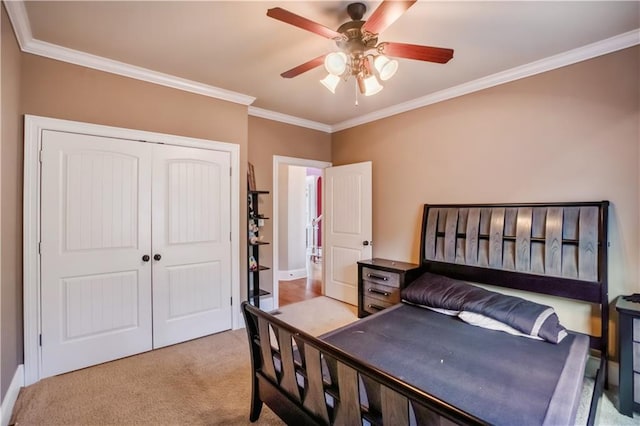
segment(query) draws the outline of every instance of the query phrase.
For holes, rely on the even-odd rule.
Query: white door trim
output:
[[[279,262],[278,251],[279,244],[278,235],[278,199],[279,165],[288,165],[322,169],[332,166],[332,163],[323,161],[273,155],[273,199],[272,203],[273,209],[272,219],[273,218],[272,258],[273,262],[272,266],[273,276],[272,292],[273,300],[273,309],[279,308],[279,290],[278,286],[279,276],[279,270],[278,266]],[[324,288],[324,279],[323,286]]]
[[[41,314],[40,309],[40,260],[39,256],[40,226],[40,152],[42,144],[42,131],[47,130],[59,131],[174,145],[229,152],[231,156],[231,279],[232,297],[235,302],[232,308],[233,315],[232,322],[234,330],[242,326],[240,308],[240,269],[239,246],[240,229],[239,225],[240,175],[239,145],[229,143],[130,129],[42,117],[31,115],[25,115],[23,226],[23,275],[24,363],[25,385],[33,384],[40,379],[41,356],[39,342]]]

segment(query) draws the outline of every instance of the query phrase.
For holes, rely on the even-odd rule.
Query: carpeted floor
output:
[[[14,409],[12,425],[106,425],[137,424],[170,425],[174,424],[207,425],[221,424],[230,425],[248,424],[250,389],[250,362],[245,329],[222,333],[46,379],[22,389]],[[281,318],[312,334],[318,334],[336,328],[356,319],[355,309],[334,300],[322,297],[281,308]],[[265,406],[257,425],[280,425],[283,423]]]
[[[249,425],[250,363],[245,329],[225,332],[43,380],[22,390],[16,403],[11,424],[20,425],[161,425],[185,424],[192,425]],[[313,335],[318,335],[356,320],[356,308],[325,297],[321,297],[282,307],[278,317]],[[616,409],[616,392],[613,388],[602,398],[596,424],[608,426],[640,425],[640,415],[630,418],[619,414]],[[284,424],[265,406],[256,425],[280,425]],[[587,385],[584,392],[585,400],[576,424],[584,424],[586,416],[584,403],[588,400],[589,389]]]

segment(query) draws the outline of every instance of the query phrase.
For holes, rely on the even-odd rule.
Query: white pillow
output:
[[[457,316],[459,315],[460,311],[441,308],[437,308],[420,304],[408,301],[409,300],[403,299],[402,300],[402,301],[408,304],[416,306],[423,308],[426,308],[433,311],[450,316]]]
[[[458,316],[460,313],[460,311],[441,308],[437,308],[428,306],[422,306],[433,311],[450,316]]]
[[[462,311],[457,315],[460,319],[469,324],[492,330],[502,331],[513,335],[525,337],[537,340],[543,340],[542,338],[523,333],[506,324],[489,317],[476,313],[468,311]]]

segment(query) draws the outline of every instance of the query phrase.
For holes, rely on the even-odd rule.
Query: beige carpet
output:
[[[217,425],[248,425],[250,389],[250,362],[246,335],[243,329],[218,334],[43,380],[21,390],[13,412],[12,424],[19,425]],[[286,306],[281,309],[278,317],[314,335],[318,335],[356,320],[356,308],[325,297],[314,299]],[[617,400],[616,389],[611,389],[604,395],[599,408],[596,424],[605,426],[640,425],[640,417],[636,415],[632,418],[620,415],[616,410]],[[585,388],[576,424],[586,424],[592,380]],[[256,425],[280,425],[284,424],[265,406]]]
[[[278,318],[295,326],[310,334],[317,336],[357,320],[357,307],[343,303],[325,296],[319,297],[285,306],[279,310]]]
[[[218,334],[66,374],[45,379],[21,390],[13,412],[12,425],[174,425],[178,424],[199,425],[234,425],[251,424],[248,420],[250,397],[250,362],[246,333],[244,329]],[[355,308],[324,297],[282,307],[279,317],[314,335],[336,328],[356,319]],[[265,406],[257,425],[280,425],[283,423]]]

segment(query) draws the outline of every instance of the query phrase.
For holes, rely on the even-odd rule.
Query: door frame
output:
[[[279,165],[296,166],[311,168],[324,169],[332,166],[332,163],[323,161],[274,155],[273,158],[273,177],[272,184],[273,188],[272,215],[273,219],[272,258],[272,278],[273,282],[272,285],[273,309],[279,308],[279,281],[278,277],[279,273],[279,252],[278,221],[279,213],[278,209],[279,195],[278,185],[279,179]],[[323,269],[322,291],[324,295],[324,267]],[[324,193],[324,181],[323,183],[323,195]]]
[[[164,144],[228,152],[231,157],[231,280],[231,288],[232,300],[236,300],[232,307],[232,328],[236,329],[241,327],[240,297],[240,209],[240,148],[237,144],[152,132],[29,115],[24,115],[24,122],[23,246],[23,260],[24,382],[26,386],[39,381],[41,376],[41,352],[39,343],[41,314],[40,305],[40,258],[39,253],[40,231],[40,195],[41,191],[40,176],[40,156],[43,130],[49,130],[83,134],[151,143]]]

